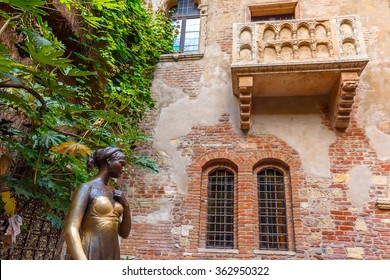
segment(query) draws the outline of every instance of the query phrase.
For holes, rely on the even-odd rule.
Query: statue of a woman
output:
[[[70,254],[73,259],[106,260],[120,259],[120,251],[118,235],[123,238],[127,238],[130,232],[131,226],[131,215],[128,202],[124,195],[115,190],[107,184],[110,178],[118,178],[122,173],[126,163],[125,156],[119,148],[108,147],[104,149],[99,149],[90,156],[87,163],[87,167],[97,166],[99,170],[92,180],[80,186],[73,195],[65,226],[65,239]]]

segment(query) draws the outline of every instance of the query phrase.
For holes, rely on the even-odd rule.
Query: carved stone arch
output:
[[[325,41],[318,41],[316,45],[316,56],[319,58],[326,58],[331,56],[331,52],[329,44],[329,42]]]
[[[264,30],[263,35],[263,40],[266,42],[271,41],[276,39],[277,35],[277,33],[274,26],[272,25],[267,25]]]
[[[239,32],[240,43],[251,43],[253,38],[253,30],[249,26],[245,26],[241,28]]]
[[[320,38],[326,38],[328,35],[327,28],[324,24],[320,23],[316,24],[314,28],[315,30],[315,36],[317,39]]]
[[[251,45],[249,44],[244,44],[240,46],[239,54],[240,60],[241,61],[249,61],[253,60],[253,50]]]
[[[286,22],[287,23],[283,23],[280,27],[280,29],[287,28],[291,30],[292,31],[294,27],[292,23]]]
[[[298,23],[296,28],[304,27],[308,29],[310,29],[310,24],[307,22],[299,22],[299,25]]]
[[[358,50],[357,46],[356,41],[354,38],[348,37],[349,38],[345,38],[342,42],[342,47],[343,55],[348,56],[354,55],[358,54]]]
[[[275,61],[273,60],[277,59],[278,55],[276,47],[273,45],[267,45],[264,49],[263,53],[261,54],[263,58],[263,61],[267,62],[268,61]]]
[[[343,19],[340,23],[339,29],[341,34],[341,35],[346,36],[351,36],[355,34],[355,32],[354,23],[349,19]]]
[[[304,22],[301,22],[297,27],[297,38],[300,39],[308,39],[310,38],[311,30],[310,25]]]
[[[293,37],[293,26],[291,24],[287,23],[286,23],[282,25],[281,24],[280,29],[279,38],[282,39],[292,39]]]
[[[290,42],[285,42],[281,45],[280,52],[280,58],[284,60],[292,60],[294,57],[294,47],[292,43]]]
[[[307,41],[303,41],[298,44],[298,54],[300,59],[309,59],[313,57],[313,51],[310,42]]]

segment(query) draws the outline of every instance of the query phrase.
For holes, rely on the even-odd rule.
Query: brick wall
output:
[[[342,259],[346,258],[385,259],[390,258],[390,227],[389,212],[375,209],[375,198],[384,194],[386,187],[380,179],[388,174],[390,164],[377,159],[361,129],[353,127],[346,132],[338,134],[337,140],[329,149],[333,179],[308,179],[302,170],[298,154],[284,142],[271,135],[261,135],[239,136],[232,130],[228,115],[223,115],[218,125],[193,127],[191,133],[180,139],[179,151],[191,158],[191,163],[187,168],[189,180],[187,194],[178,194],[175,186],[171,186],[169,169],[161,169],[159,174],[151,174],[140,169],[134,172],[134,181],[130,182],[134,222],[131,239],[125,241],[121,253],[143,259],[224,259],[230,258],[293,259]],[[256,188],[253,171],[257,164],[266,159],[280,160],[290,167],[293,234],[295,253],[264,255],[255,251],[258,247],[257,211]],[[237,212],[235,217],[238,222],[237,241],[237,251],[225,253],[217,250],[204,250],[199,245],[204,240],[205,216],[205,189],[207,185],[202,179],[203,168],[213,162],[223,164],[227,161],[238,168]],[[370,188],[370,202],[359,209],[353,207],[349,199],[346,172],[356,164],[368,165],[378,182]],[[159,198],[173,203],[168,221],[148,223],[145,217],[159,210],[155,203]]]

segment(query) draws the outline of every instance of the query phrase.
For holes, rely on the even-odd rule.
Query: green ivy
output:
[[[0,109],[15,116],[13,121],[23,119],[24,126],[16,126],[3,120],[0,126],[0,152],[18,160],[13,165],[5,166],[8,171],[0,176],[0,184],[9,187],[15,196],[22,196],[28,199],[38,199],[45,207],[44,215],[56,225],[60,227],[59,216],[66,212],[71,191],[88,179],[85,164],[87,150],[107,146],[120,146],[128,157],[130,164],[141,165],[154,171],[158,167],[150,159],[133,154],[132,150],[140,142],[151,140],[139,131],[138,125],[147,111],[155,106],[150,90],[154,71],[161,55],[172,50],[173,33],[169,17],[161,10],[153,11],[151,7],[145,7],[141,0],[91,0],[87,1],[65,0],[59,1],[77,20],[77,27],[69,39],[56,34],[56,24],[60,23],[47,18],[52,14],[59,13],[50,1],[36,0],[0,0],[0,5],[7,8],[0,13],[1,35],[6,32],[15,41],[0,44]],[[80,151],[67,152],[52,148],[76,142]],[[19,49],[27,58],[16,58],[13,44],[17,44]],[[69,49],[65,42],[71,42],[77,51]]]

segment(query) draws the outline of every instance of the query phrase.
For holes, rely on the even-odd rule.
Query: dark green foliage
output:
[[[0,132],[0,153],[9,155],[16,160],[14,166],[7,167],[8,171],[0,176],[0,184],[10,187],[13,193],[31,199],[39,199],[45,206],[45,215],[57,226],[62,224],[54,213],[66,213],[71,191],[89,178],[85,166],[85,152],[105,146],[118,146],[122,148],[133,165],[139,164],[156,171],[156,165],[149,159],[134,155],[132,151],[139,141],[150,141],[139,132],[138,125],[147,111],[155,106],[150,91],[154,70],[161,54],[171,50],[173,33],[169,18],[162,12],[145,8],[141,0],[93,0],[87,1],[65,0],[60,1],[78,20],[77,31],[71,29],[71,38],[58,33],[58,21],[47,20],[52,13],[62,14],[49,1],[35,0],[0,0],[0,4],[8,8],[0,13],[2,32],[11,32],[11,38],[18,38],[19,42],[0,43],[0,109],[10,115],[14,115],[13,121],[23,119],[24,125],[10,125],[4,120]],[[18,52],[29,58],[17,60],[11,55],[13,46],[17,46]],[[68,145],[80,151],[62,149]]]

